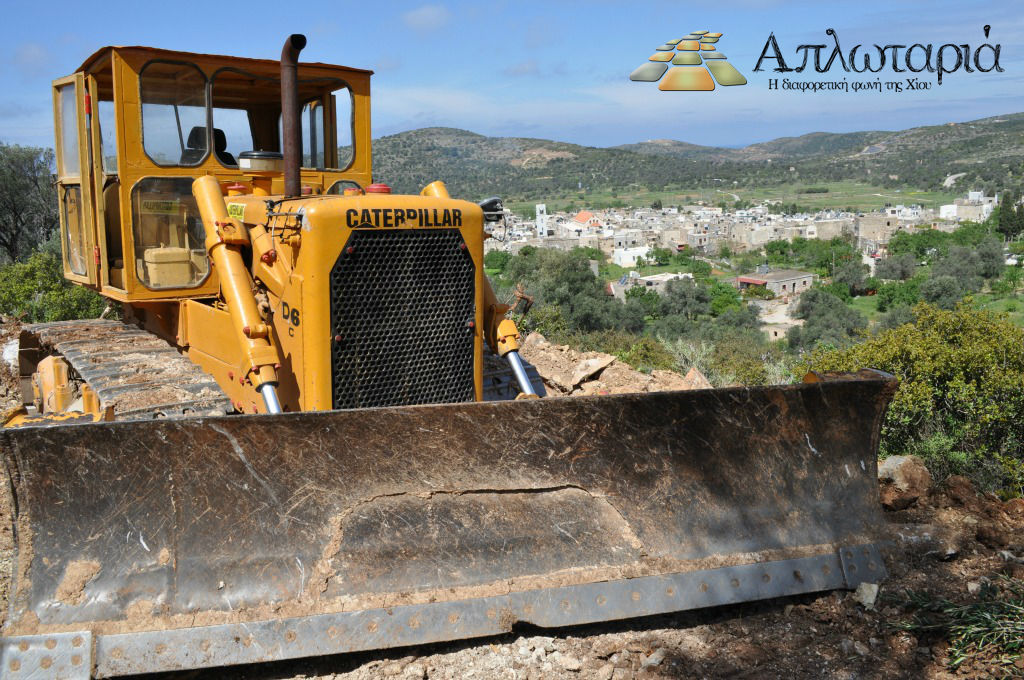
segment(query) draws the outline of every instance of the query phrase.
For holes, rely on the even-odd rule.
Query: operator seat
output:
[[[179,163],[183,165],[196,165],[205,155],[207,147],[206,128],[202,126],[196,126],[191,129],[187,141],[187,147],[182,153]],[[216,157],[225,166],[236,166],[237,162],[234,156],[227,151],[226,134],[220,128],[213,128]]]
[[[227,148],[226,136],[222,129],[213,128],[215,147],[215,153],[218,159],[223,165],[230,166],[237,166],[237,161],[233,155],[226,150]]]

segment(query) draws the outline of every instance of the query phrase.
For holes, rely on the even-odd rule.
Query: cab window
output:
[[[209,264],[205,247],[205,230],[191,189],[193,178],[144,178],[132,188],[132,202],[136,276],[146,287],[153,289],[198,287],[205,280],[209,272]]]
[[[101,142],[102,167],[104,174],[117,174],[118,170],[117,163],[116,130],[113,101],[101,97],[97,103],[97,110]]]
[[[212,76],[211,97],[213,138],[223,140],[223,145],[217,145],[217,158],[224,166],[235,167],[238,155],[246,150],[282,152],[280,85],[279,79],[255,75],[240,69],[223,68]],[[351,162],[351,137],[353,100],[343,80],[330,78],[299,80],[299,97],[303,105],[300,115],[303,167],[321,169],[346,168]]]
[[[143,67],[139,77],[142,112],[143,144],[146,153],[155,164],[163,166],[198,166],[207,157],[209,145],[207,129],[206,78],[194,64],[166,61],[151,61]]]
[[[58,186],[62,224],[61,235],[65,266],[75,275],[84,276],[88,275],[85,215],[83,211],[76,84],[72,82],[57,87],[58,120],[60,128],[58,136],[59,143]]]

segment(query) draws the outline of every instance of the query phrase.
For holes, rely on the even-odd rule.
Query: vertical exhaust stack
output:
[[[303,34],[291,34],[285,42],[282,50],[280,62],[281,73],[282,129],[283,138],[282,144],[285,178],[285,196],[292,197],[301,195],[301,135],[299,113],[297,74],[298,55],[308,42]]]

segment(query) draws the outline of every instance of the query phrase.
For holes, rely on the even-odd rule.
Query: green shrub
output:
[[[676,367],[675,359],[662,342],[654,338],[639,335],[620,330],[604,330],[578,334],[567,339],[566,343],[581,351],[592,351],[610,354],[637,370],[648,373],[654,369],[672,370]]]
[[[883,454],[921,453],[939,479],[954,470],[968,475],[983,489],[997,490],[1006,495],[1021,495],[1024,485],[1024,362],[1024,330],[1011,324],[1003,314],[974,309],[964,303],[949,312],[924,303],[915,306],[913,322],[889,329],[848,348],[836,350],[819,349],[813,352],[803,368],[828,371],[852,371],[871,366],[892,373],[901,381],[884,422],[881,446]]]
[[[16,318],[28,323],[99,317],[108,301],[92,290],[71,283],[63,278],[60,257],[51,252],[36,252],[25,261],[13,263],[0,268],[0,314]]]

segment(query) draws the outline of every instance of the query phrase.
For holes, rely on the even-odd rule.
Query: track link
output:
[[[59,354],[68,362],[81,379],[90,385],[97,394],[103,407],[113,407],[116,420],[143,420],[156,418],[229,413],[232,409],[230,401],[213,379],[174,347],[162,339],[133,325],[114,320],[79,320],[35,324],[22,327],[21,350],[37,348],[45,354]]]

